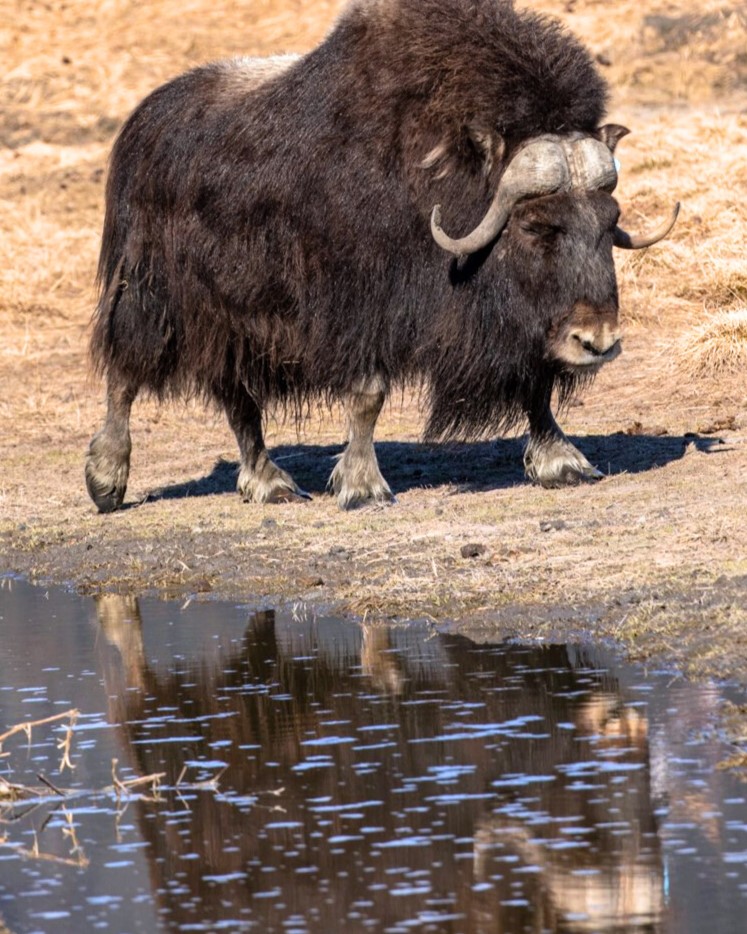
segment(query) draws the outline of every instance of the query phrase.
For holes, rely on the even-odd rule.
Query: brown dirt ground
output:
[[[590,45],[615,90],[609,117],[635,130],[619,147],[623,168],[618,194],[629,228],[661,217],[676,198],[684,204],[673,238],[649,251],[618,257],[626,352],[561,419],[564,428],[608,477],[593,486],[553,491],[534,488],[522,479],[520,439],[431,448],[417,442],[422,424],[415,395],[391,400],[378,431],[381,467],[398,495],[398,506],[341,513],[323,489],[342,435],[340,413],[315,413],[301,429],[272,422],[268,436],[283,464],[316,496],[309,504],[265,507],[243,504],[234,492],[236,451],[223,419],[195,405],[136,405],[128,509],[99,517],[85,493],[82,468],[86,444],[103,417],[103,388],[89,376],[86,348],[108,152],[117,127],[140,98],[161,81],[195,63],[228,55],[304,51],[324,35],[341,4],[335,0],[202,0],[37,2],[0,0],[0,336],[0,566],[39,580],[72,582],[79,590],[154,590],[177,596],[212,594],[245,601],[300,600],[360,615],[434,618],[478,638],[612,638],[634,657],[674,663],[691,675],[747,677],[747,350],[739,344],[722,371],[701,376],[681,342],[712,313],[744,310],[747,299],[747,14],[745,6],[726,2],[637,3],[584,0],[530,4],[559,16]]]

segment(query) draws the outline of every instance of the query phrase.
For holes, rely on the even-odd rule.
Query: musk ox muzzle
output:
[[[574,370],[582,370],[588,373],[598,370],[602,365],[615,359],[621,353],[621,334],[618,322],[618,309],[616,303],[599,308],[586,301],[580,301],[575,303],[568,317],[559,324],[552,327],[548,335],[548,355],[568,368]]]
[[[628,130],[615,126],[612,144],[578,132],[566,135],[546,134],[530,139],[513,157],[505,170],[489,207],[481,222],[471,232],[460,238],[452,238],[441,228],[441,205],[435,205],[431,215],[432,236],[438,245],[459,257],[474,253],[488,245],[500,235],[514,206],[521,200],[564,192],[598,190],[612,192],[617,185],[617,169],[613,154],[614,145]],[[669,218],[648,234],[632,235],[617,226],[613,245],[626,249],[638,249],[652,245],[667,236],[673,227],[680,210],[677,202]]]

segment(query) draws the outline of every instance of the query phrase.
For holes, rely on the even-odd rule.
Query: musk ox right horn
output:
[[[617,247],[625,249],[641,249],[653,245],[666,237],[672,229],[677,219],[681,203],[677,202],[669,217],[663,221],[660,225],[648,234],[638,235],[631,235],[618,226],[615,230],[613,244]]]
[[[552,139],[537,139],[517,153],[506,168],[488,210],[479,225],[462,238],[453,238],[444,232],[441,226],[441,205],[435,205],[431,215],[431,231],[435,242],[445,250],[459,256],[471,254],[484,247],[497,237],[505,225],[512,209],[521,198],[553,193],[566,186],[569,170],[563,150]]]

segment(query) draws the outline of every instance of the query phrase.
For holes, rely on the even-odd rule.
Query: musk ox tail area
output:
[[[169,313],[169,309],[162,299],[166,289],[159,289],[156,278],[141,266],[128,267],[124,258],[120,256],[111,273],[101,280],[101,294],[92,330],[91,347],[92,360],[97,371],[118,378],[139,390],[143,388],[161,397],[169,390],[179,390],[172,382],[178,369],[179,349],[183,336],[180,317]],[[102,253],[102,266],[110,257]]]
[[[90,351],[97,372],[119,374],[126,382],[155,394],[201,392],[211,395],[211,384],[222,381],[226,366],[232,379],[235,362],[225,344],[230,343],[221,306],[227,304],[211,283],[228,231],[220,226],[220,205],[210,215],[210,189],[205,168],[218,159],[221,171],[233,177],[240,171],[241,153],[229,152],[214,125],[227,110],[234,109],[234,119],[241,119],[242,104],[251,92],[292,68],[300,56],[291,54],[260,58],[240,58],[196,68],[151,93],[126,121],[113,147],[108,174],[104,225],[97,274],[99,300],[93,323]],[[207,219],[213,224],[212,236],[197,235]]]
[[[105,217],[97,276],[100,297],[92,326],[91,355],[97,371],[160,397],[195,390],[195,374],[185,351],[185,334],[192,349],[203,346],[205,335],[189,331],[191,312],[200,296],[189,297],[182,289],[190,252],[189,226],[183,207],[190,193],[184,186],[189,158],[189,140],[184,134],[198,105],[209,106],[209,85],[200,74],[203,69],[184,75],[152,93],[126,121],[113,147],[107,180]],[[205,144],[194,138],[196,150]]]

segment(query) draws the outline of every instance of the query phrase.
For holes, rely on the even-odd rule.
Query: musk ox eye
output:
[[[533,238],[549,242],[565,231],[561,225],[534,220],[522,220],[519,224],[521,231]]]

